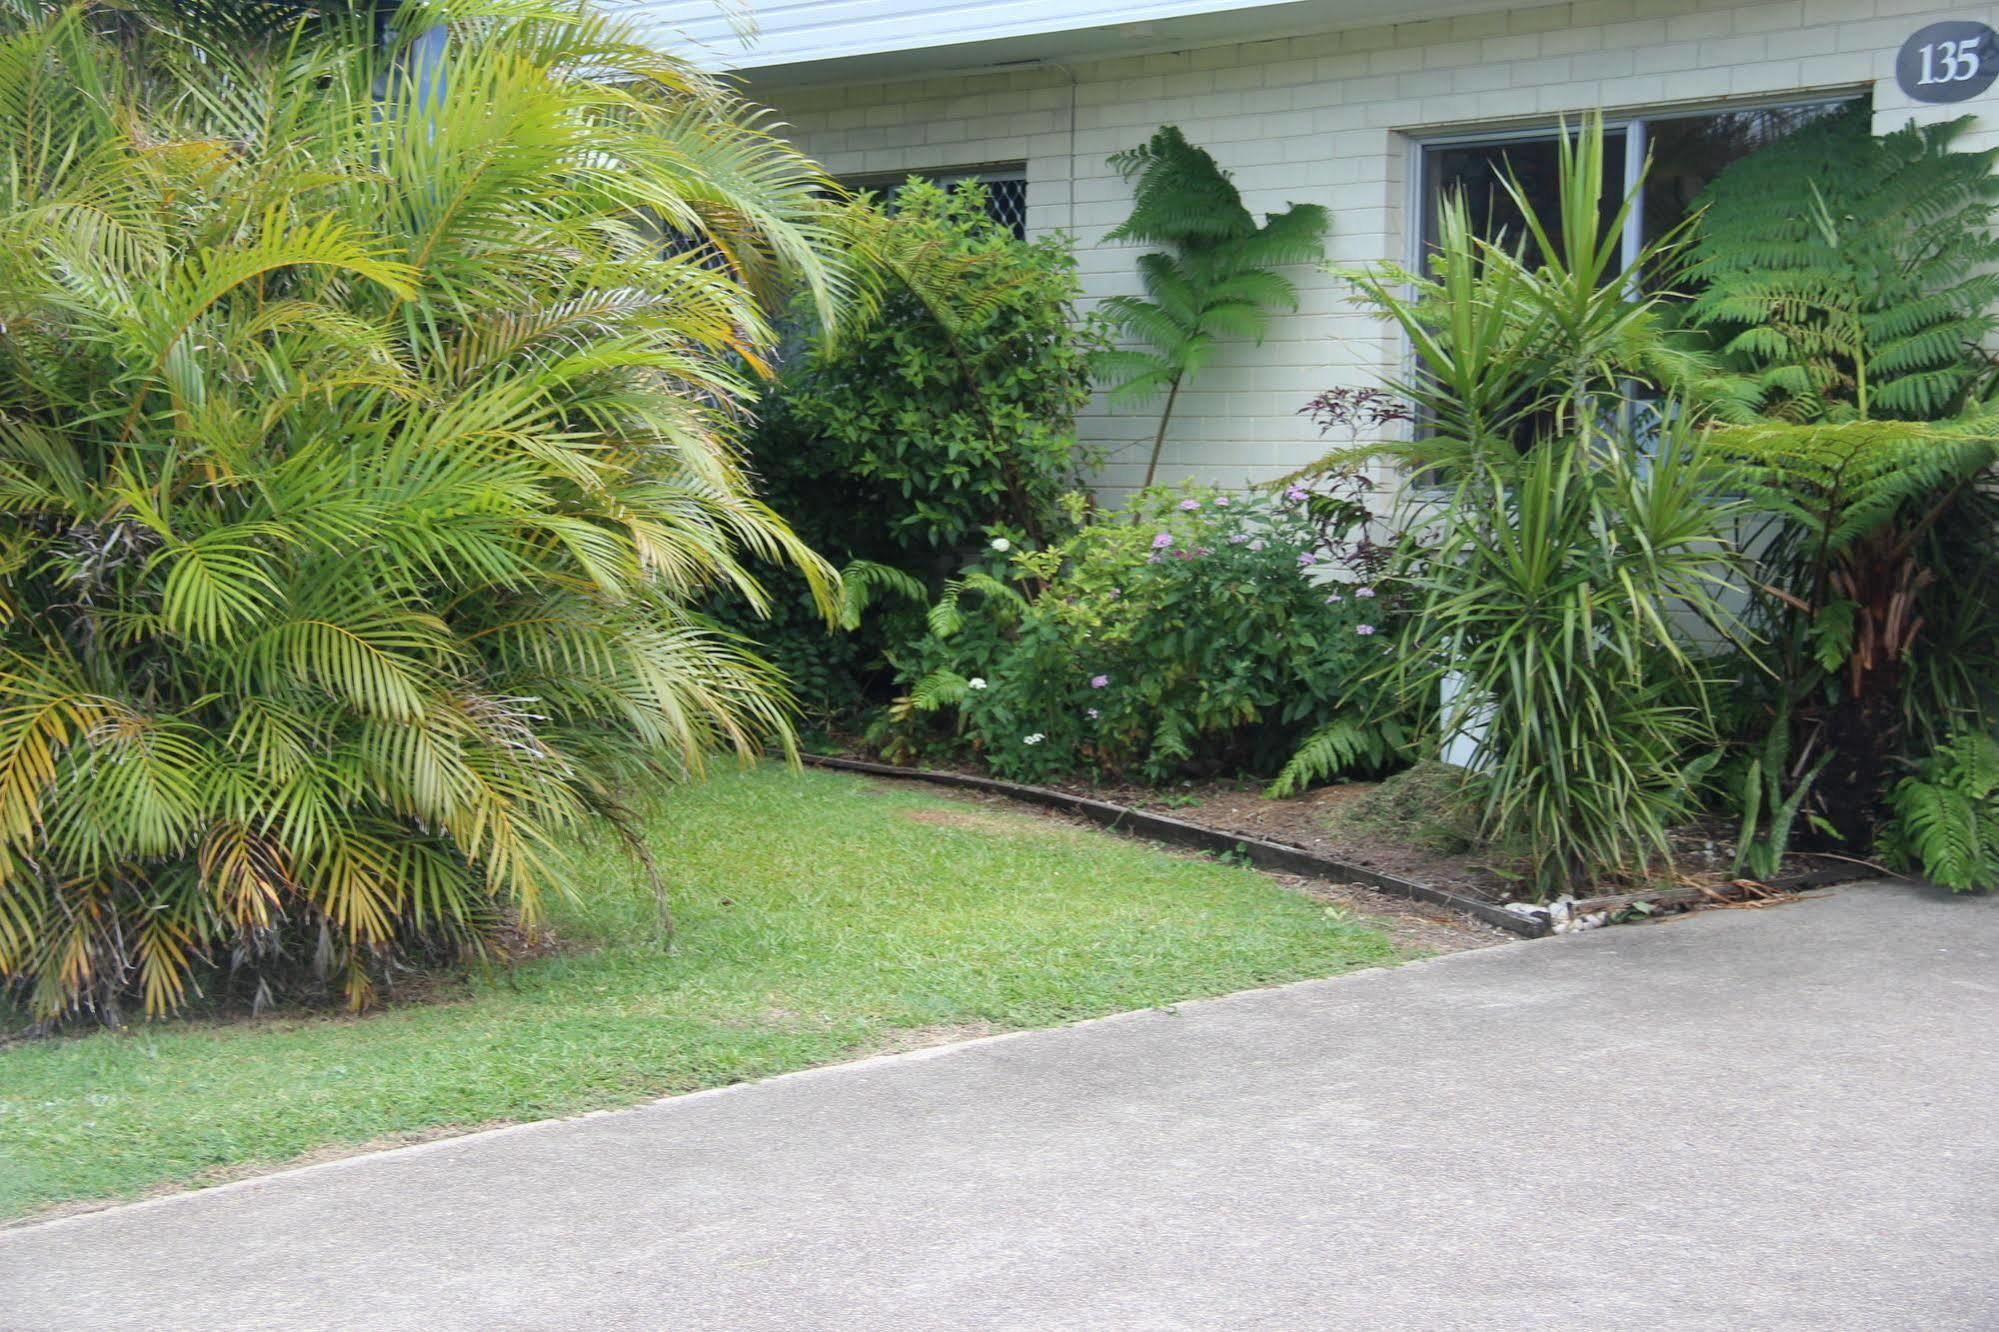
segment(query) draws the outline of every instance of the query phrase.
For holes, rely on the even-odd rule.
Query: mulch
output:
[[[1324,786],[1287,799],[1265,799],[1260,784],[1242,780],[1185,781],[1165,788],[1132,784],[1052,781],[1047,788],[1165,816],[1210,829],[1287,846],[1356,867],[1494,904],[1529,898],[1503,865],[1479,851],[1452,852],[1435,849],[1373,827],[1363,834],[1342,830],[1341,808],[1375,788],[1372,782]],[[1842,857],[1793,854],[1768,885],[1735,877],[1733,832],[1715,820],[1702,820],[1671,832],[1675,863],[1669,881],[1604,882],[1579,909],[1626,913],[1637,903],[1641,913],[1664,914],[1724,905],[1766,905],[1790,899],[1794,890],[1880,870]],[[1357,911],[1382,920],[1407,920],[1412,940],[1433,924],[1441,931],[1426,947],[1449,949],[1453,929],[1467,929],[1482,942],[1498,941],[1504,934],[1447,909],[1417,903],[1358,885],[1339,885]],[[985,777],[974,764],[939,764],[936,770]],[[1296,887],[1316,893],[1329,886],[1283,874]],[[996,804],[1012,804],[1002,797],[957,793],[958,798]]]

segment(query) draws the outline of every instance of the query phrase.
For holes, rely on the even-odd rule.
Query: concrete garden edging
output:
[[[1260,868],[1304,875],[1336,883],[1358,883],[1395,896],[1446,907],[1523,937],[1538,938],[1551,932],[1547,921],[1526,917],[1493,904],[1424,884],[1391,876],[1291,847],[1053,789],[1022,785],[993,778],[816,755],[801,755],[802,762],[811,766],[979,791],[1084,817],[1105,827],[1203,851],[1238,854]]]
[[[799,756],[805,765],[977,791],[1077,815],[1112,830],[1124,831],[1165,843],[1205,851],[1240,855],[1259,868],[1297,874],[1335,883],[1357,883],[1394,896],[1446,907],[1528,939],[1555,934],[1553,914],[1545,909],[1528,914],[1426,884],[1389,875],[1289,846],[1058,790],[1019,784],[982,776],[809,754]],[[1756,894],[1729,889],[1672,888],[1594,898],[1571,904],[1572,915],[1611,912],[1643,901],[1664,908],[1753,901]],[[1849,862],[1778,878],[1759,886],[1776,893],[1795,893],[1870,877],[1879,867]]]

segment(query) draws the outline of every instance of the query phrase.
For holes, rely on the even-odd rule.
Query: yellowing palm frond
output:
[[[798,566],[831,616],[837,576],[750,492],[733,437],[772,345],[769,299],[794,284],[840,302],[823,174],[715,80],[590,7],[520,0],[406,6],[402,48],[380,50],[368,18],[329,10],[276,24],[244,7],[20,3],[0,19],[0,310],[11,354],[0,367],[0,987],[45,1016],[132,998],[154,1013],[183,1005],[202,979],[332,977],[357,1004],[395,951],[470,947],[556,889],[556,849],[625,782],[697,771],[707,754],[791,744],[785,683],[745,645],[685,609],[717,586],[760,597],[759,565]],[[435,24],[447,33],[439,79],[419,70],[406,43]]]

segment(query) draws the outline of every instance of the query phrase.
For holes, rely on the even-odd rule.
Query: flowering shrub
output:
[[[1193,489],[1147,491],[1123,512],[1084,519],[1075,535],[1047,549],[1019,552],[966,573],[931,612],[929,635],[898,657],[907,694],[877,734],[896,758],[938,748],[970,751],[1003,778],[1034,781],[1075,773],[1163,781],[1182,774],[1271,773],[1301,736],[1346,715],[1373,738],[1355,766],[1383,766],[1394,756],[1397,728],[1376,718],[1368,674],[1382,662],[1395,609],[1369,582],[1379,563],[1360,526],[1328,527],[1328,504],[1353,497],[1291,488],[1278,494],[1232,495]],[[1355,490],[1365,483],[1345,477],[1334,486]]]

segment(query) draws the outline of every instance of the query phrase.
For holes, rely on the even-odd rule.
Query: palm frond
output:
[[[360,1004],[397,954],[470,948],[559,888],[559,847],[626,782],[694,774],[711,754],[792,745],[788,688],[745,642],[687,609],[719,586],[760,602],[763,567],[798,569],[829,620],[839,609],[840,579],[751,491],[735,441],[774,343],[769,311],[780,290],[803,285],[829,309],[847,298],[821,173],[719,82],[596,9],[554,0],[474,0],[406,5],[387,47],[370,11],[339,4],[24,4],[0,9],[0,298],[9,349],[0,377],[0,987],[45,1017],[134,999],[155,1013],[183,1005],[209,981],[333,983]],[[442,31],[442,79],[412,73],[411,33]]]

